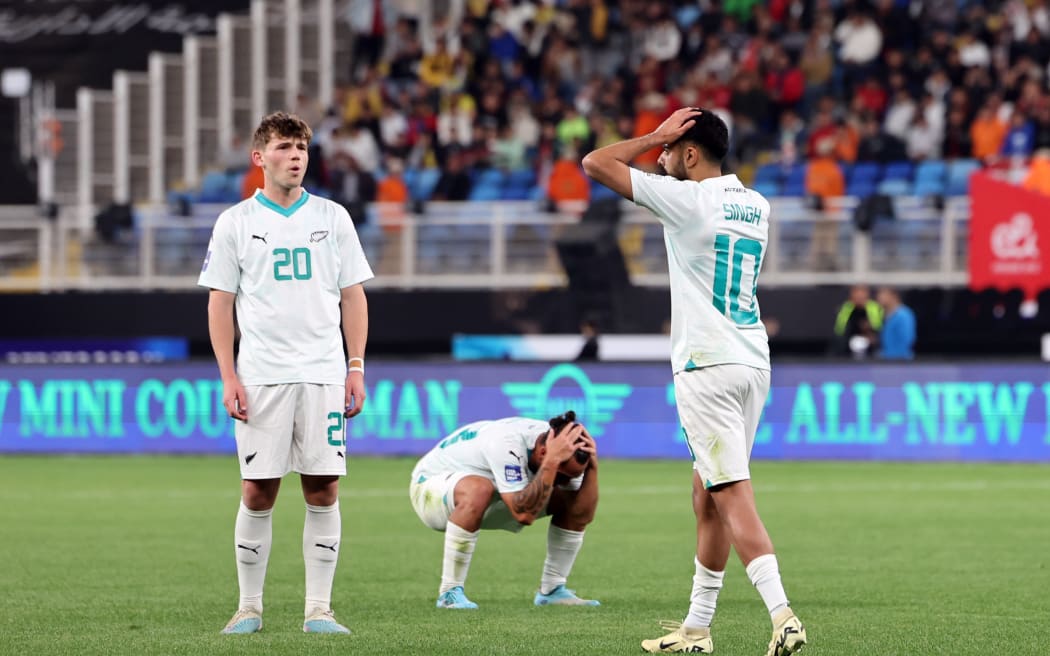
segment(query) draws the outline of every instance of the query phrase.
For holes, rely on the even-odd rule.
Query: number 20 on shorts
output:
[[[327,428],[328,443],[333,446],[339,447],[345,445],[345,426],[342,412],[331,412],[326,416],[329,420],[329,424]]]

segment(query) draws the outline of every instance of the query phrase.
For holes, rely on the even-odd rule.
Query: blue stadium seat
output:
[[[897,162],[892,162],[886,165],[883,171],[882,180],[898,180],[911,181],[914,173],[914,166],[911,162],[905,161],[899,161]]]
[[[518,187],[531,188],[536,182],[536,171],[530,168],[518,169],[509,171],[506,175],[506,185],[513,187]]]
[[[593,202],[594,201],[615,199],[619,197],[617,193],[604,185],[591,180],[589,186],[590,193],[589,200]]]
[[[498,188],[503,187],[505,180],[505,174],[499,169],[490,168],[478,171],[474,180],[475,185],[480,186],[492,186]]]
[[[241,172],[231,172],[227,174],[228,178],[227,180],[228,188],[236,192],[239,198],[246,176],[247,178],[247,171],[243,171]]]
[[[795,163],[787,172],[784,183],[784,187],[793,186],[800,184],[804,184],[807,167],[807,163]]]
[[[920,163],[916,168],[914,181],[915,179],[916,184],[928,181],[936,181],[943,182],[946,176],[947,167],[944,161],[940,160],[928,160]]]
[[[946,195],[968,195],[969,187],[968,183],[970,175],[975,171],[980,169],[982,165],[976,160],[966,159],[964,160],[956,160],[949,163],[947,173]]]
[[[800,197],[806,195],[804,179],[798,180],[792,180],[788,179],[781,188],[780,193],[781,196],[792,197]]]
[[[419,170],[414,168],[406,168],[401,175],[407,189],[411,191],[418,182],[419,174]]]
[[[501,189],[500,199],[509,201],[524,200],[530,200],[532,191],[530,187],[506,186]]]
[[[774,197],[781,194],[781,187],[779,183],[775,181],[770,180],[768,181],[756,181],[753,185],[754,190],[766,197]]]
[[[770,182],[779,184],[782,176],[783,167],[779,164],[773,163],[760,166],[756,170],[753,184],[766,183]]]
[[[534,170],[530,169],[519,169],[507,172],[504,185],[501,196],[505,200],[527,200],[532,198],[532,190],[536,183],[536,174]]]
[[[873,180],[852,178],[847,184],[846,191],[847,196],[853,196],[862,198],[874,194],[876,190],[876,184]]]
[[[197,195],[197,201],[203,203],[222,203],[227,202],[229,187],[229,183],[227,175],[223,172],[217,172],[213,171],[205,174],[201,180],[200,189]]]
[[[848,184],[869,184],[873,186],[875,182],[879,179],[881,172],[881,167],[878,163],[870,162],[859,162],[854,165],[848,178]]]
[[[915,184],[914,190],[914,194],[918,196],[924,196],[943,195],[945,191],[945,184],[943,180],[939,179],[918,179]]]
[[[470,193],[468,199],[472,201],[489,201],[500,200],[502,193],[502,186],[493,182],[489,179],[481,178],[472,188]]]
[[[410,195],[413,200],[420,201],[429,200],[440,177],[441,171],[436,168],[420,169],[415,177],[415,184],[409,186]]]
[[[885,179],[877,185],[877,189],[878,193],[891,196],[897,196],[910,195],[912,192],[912,182],[908,179],[892,178],[894,179]]]

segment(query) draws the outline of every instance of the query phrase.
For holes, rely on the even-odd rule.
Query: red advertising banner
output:
[[[971,210],[969,245],[970,288],[976,290],[991,288],[1001,289],[1021,288],[1027,298],[1033,298],[1042,290],[1050,287],[1050,263],[1046,262],[1050,254],[1050,197],[996,179],[984,173],[974,173],[970,180]]]

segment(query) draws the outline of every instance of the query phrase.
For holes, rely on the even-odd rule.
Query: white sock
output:
[[[303,551],[305,566],[305,611],[308,615],[317,610],[330,610],[331,594],[341,540],[341,518],[338,501],[330,506],[314,506],[307,503],[303,535]]]
[[[263,609],[262,597],[268,559],[272,542],[272,509],[259,511],[250,510],[241,501],[235,523],[235,554],[240,594],[239,609],[249,608],[261,613]]]
[[[463,529],[450,521],[447,524],[445,532],[444,553],[441,584],[439,594],[458,586],[464,586],[471,560],[480,531],[470,532]]]
[[[777,560],[775,554],[766,554],[751,561],[746,567],[747,575],[761,596],[772,618],[775,613],[788,606],[788,600],[781,581]]]
[[[682,625],[691,628],[710,628],[716,608],[717,598],[722,587],[725,572],[709,570],[701,564],[699,560],[694,558],[695,567],[689,612]]]
[[[541,594],[547,594],[560,585],[564,585],[582,546],[584,533],[561,528],[551,523],[548,530],[547,543],[547,551],[541,579],[540,590]]]

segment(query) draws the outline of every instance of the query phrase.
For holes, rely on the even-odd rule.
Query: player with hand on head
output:
[[[367,338],[367,303],[362,283],[373,277],[349,215],[341,205],[308,194],[301,186],[308,162],[309,126],[299,118],[279,111],[264,118],[255,131],[252,144],[252,161],[264,171],[264,188],[221,214],[216,222],[198,284],[211,289],[208,306],[209,333],[223,383],[223,404],[234,420],[242,493],[234,531],[234,546],[240,593],[239,609],[222,632],[228,634],[254,633],[262,629],[263,587],[272,541],[272,511],[283,475],[298,471],[307,510],[302,539],[305,564],[305,632],[350,633],[332,614],[331,593],[341,538],[338,481],[346,472],[345,420],[361,412],[365,398],[363,357]],[[234,309],[242,334],[236,366],[234,360]],[[344,360],[344,338],[351,357]]]
[[[482,529],[499,529],[515,532],[550,514],[546,555],[539,589],[534,598],[535,605],[598,606],[598,601],[581,599],[565,584],[582,546],[585,528],[593,521],[598,499],[598,468],[596,443],[582,424],[576,422],[572,410],[546,422],[520,417],[474,422],[453,432],[422,457],[413,470],[409,492],[412,505],[424,525],[445,533],[443,568],[436,607],[454,609],[477,609],[477,605],[466,597],[464,587],[477,539]]]
[[[729,139],[726,124],[711,111],[685,107],[674,112],[651,134],[605,146],[587,155],[582,162],[586,174],[629,200],[652,211],[663,225],[669,265],[672,306],[671,336],[675,394],[679,415],[694,460],[693,505],[697,526],[695,569],[689,614],[667,636],[641,642],[644,651],[712,653],[710,628],[732,545],[744,564],[749,577],[767,606],[774,627],[766,656],[783,656],[797,652],[807,643],[806,631],[788,604],[772,543],[758,513],[750,480],[749,461],[757,427],[769,391],[770,373],[768,338],[760,318],[757,291],[759,272],[768,241],[770,205],[763,196],[745,187],[735,175],[722,175],[722,163],[728,152]],[[628,164],[643,152],[663,146],[658,162],[661,175],[641,172]]]

